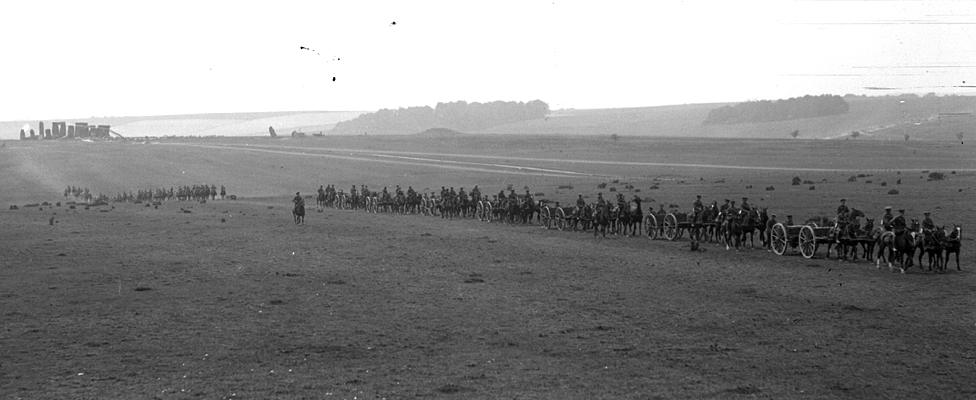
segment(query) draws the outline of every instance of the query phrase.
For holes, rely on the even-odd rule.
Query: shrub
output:
[[[609,190],[609,192],[615,192],[617,191],[616,187],[610,187]]]
[[[607,183],[605,182],[597,185],[598,190],[599,189],[603,189],[607,187]]]
[[[769,186],[764,189],[767,191],[773,191],[775,190],[774,186]]]
[[[899,194],[899,191],[896,189],[892,189],[888,191],[887,194],[891,195],[895,195]]]
[[[870,184],[873,183],[873,180],[866,180],[865,182],[866,184]]]
[[[537,192],[532,195],[536,197],[542,197],[546,195],[542,192]]]
[[[612,183],[616,184],[620,183],[619,179],[616,179],[612,180]]]
[[[649,189],[650,190],[654,190],[659,189],[659,186],[655,184],[655,185],[650,186]]]
[[[886,181],[882,181],[880,185],[883,187],[887,186],[887,182]]]
[[[574,187],[571,185],[560,185],[556,188],[561,189],[565,189],[572,190]]]
[[[811,186],[807,189],[810,190],[815,190],[815,186]]]
[[[802,181],[800,177],[796,176],[795,175],[792,179],[792,185],[800,185]]]
[[[928,174],[928,180],[931,181],[937,181],[945,179],[945,174],[940,172],[933,172]]]
[[[805,185],[813,185],[814,183],[813,181],[809,180],[804,180],[802,183]]]
[[[849,177],[847,181],[850,182],[856,182],[857,178],[857,177],[853,175]]]

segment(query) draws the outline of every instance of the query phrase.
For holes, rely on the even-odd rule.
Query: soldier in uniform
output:
[[[582,194],[578,194],[578,197],[576,201],[576,206],[581,210],[585,207],[586,203],[582,196]]]
[[[748,203],[748,198],[746,197],[742,197],[742,202],[740,206],[740,207],[742,210],[747,212],[751,210],[751,208],[749,204]]]
[[[703,203],[701,199],[701,195],[696,195],[696,199],[693,204],[693,210],[695,214],[699,213],[700,212],[704,209]]]
[[[885,206],[885,212],[881,218],[882,229],[886,231],[891,230],[891,222],[894,218],[891,212],[892,208],[891,206]]]
[[[736,206],[736,205],[735,201],[731,201],[730,205],[727,211],[729,215],[734,215],[738,214],[739,210]]]
[[[471,191],[471,197],[473,202],[477,202],[481,200],[481,195],[480,190],[476,184],[475,186]]]
[[[601,192],[598,193],[597,203],[598,207],[601,207],[605,205],[606,203]]]
[[[785,225],[788,226],[792,226],[794,225],[793,216],[791,215],[787,215],[787,220]]]
[[[304,206],[304,200],[300,194],[300,192],[296,192],[296,194],[294,198],[293,199],[293,203],[297,206],[299,205]]]
[[[848,215],[850,211],[846,204],[846,200],[847,199],[843,198],[840,200],[841,204],[837,208],[837,218],[840,223],[847,223]]]
[[[722,213],[726,213],[728,210],[730,206],[730,202],[729,199],[724,199],[724,203],[719,209],[720,212]]]
[[[927,233],[931,232],[935,229],[935,225],[933,221],[930,216],[931,212],[927,211],[923,213],[924,217],[921,224],[923,230]]]

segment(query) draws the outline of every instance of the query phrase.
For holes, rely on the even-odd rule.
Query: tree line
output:
[[[841,96],[833,95],[826,95],[812,96],[806,96],[773,101],[767,100],[745,102],[721,107],[711,110],[705,120],[703,124],[726,124],[749,123],[779,121],[841,114],[849,112],[849,105]]]
[[[476,131],[507,123],[543,118],[549,113],[549,105],[542,101],[534,100],[527,102],[507,102],[499,101],[484,103],[459,101],[446,103],[439,103],[433,108],[428,106],[393,109],[383,109],[376,112],[365,114],[351,120],[339,122],[330,132],[338,134],[411,134],[434,128],[445,128],[463,132]]]

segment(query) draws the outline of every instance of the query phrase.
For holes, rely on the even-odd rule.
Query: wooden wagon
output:
[[[833,227],[820,227],[815,224],[805,225],[792,225],[788,226],[781,223],[776,223],[771,229],[770,235],[771,241],[771,247],[774,253],[778,255],[785,255],[787,248],[794,249],[798,249],[803,257],[809,259],[813,257],[821,244],[833,242],[832,231]]]
[[[696,230],[701,229],[701,224],[695,226],[693,214],[684,213],[668,213],[663,219],[663,227],[662,231],[664,238],[673,241],[684,236],[685,232],[688,232],[689,236],[693,236],[696,232]]]

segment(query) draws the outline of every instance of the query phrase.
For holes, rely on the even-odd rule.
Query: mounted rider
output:
[[[388,202],[389,202],[391,198],[388,190],[386,186],[384,186],[381,193],[381,201]]]
[[[586,203],[584,199],[583,198],[582,194],[578,194],[578,198],[576,200],[576,207],[581,210],[586,206]]]
[[[850,222],[849,219],[850,210],[846,203],[846,197],[839,200],[841,204],[837,208],[837,220],[839,224],[844,225]]]
[[[699,214],[700,212],[704,210],[704,206],[703,203],[701,199],[702,196],[699,194],[700,195],[696,195],[696,199],[693,204],[693,210],[695,215]]]
[[[893,207],[887,205],[885,208],[885,212],[881,218],[882,228],[886,231],[891,231],[891,223],[894,218],[891,212]]]
[[[470,195],[473,202],[477,202],[481,200],[481,194],[480,190],[476,184],[472,190],[471,189]]]
[[[743,211],[747,212],[751,211],[751,207],[748,203],[748,198],[746,197],[742,197],[742,201],[740,205],[740,209]]]
[[[924,217],[921,224],[922,230],[926,237],[936,229],[936,226],[930,216],[931,212],[927,211],[923,212]]]
[[[299,206],[304,207],[304,200],[302,196],[301,197],[300,192],[296,192],[296,194],[292,201],[296,205],[294,206]]]
[[[724,204],[719,207],[719,209],[720,213],[724,214],[728,213],[727,212],[730,207],[730,200],[728,199],[724,199]]]

